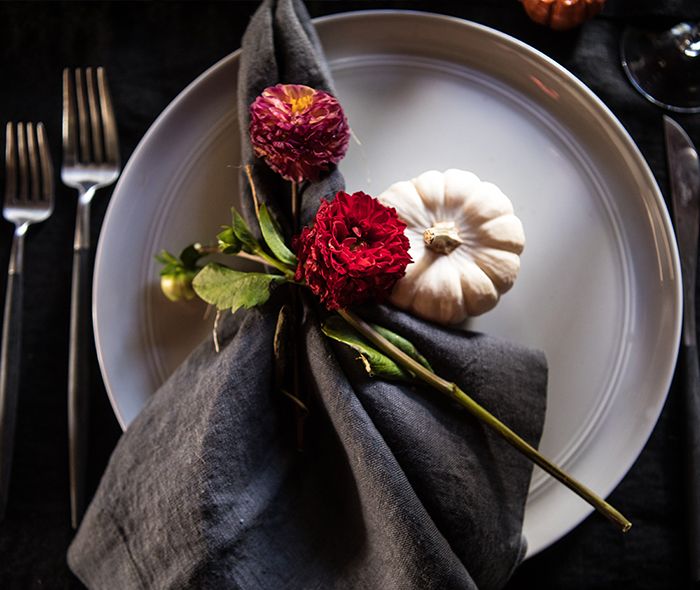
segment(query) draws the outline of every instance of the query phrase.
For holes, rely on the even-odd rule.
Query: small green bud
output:
[[[164,295],[171,301],[176,302],[184,299],[187,301],[191,300],[197,295],[192,287],[192,283],[195,273],[184,273],[181,272],[173,274],[165,274],[161,276],[160,283],[161,289]]]
[[[217,234],[218,245],[222,253],[227,254],[236,254],[240,251],[242,246],[240,241],[235,234],[232,227],[225,225],[223,231]]]

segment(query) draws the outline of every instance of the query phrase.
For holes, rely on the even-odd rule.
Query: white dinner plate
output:
[[[528,238],[517,283],[494,310],[471,322],[470,327],[544,350],[550,365],[547,414],[541,451],[605,497],[623,477],[641,451],[659,416],[673,374],[679,338],[681,310],[678,258],[670,222],[655,180],[631,138],[601,101],[568,72],[535,49],[494,30],[446,16],[396,11],[367,11],[326,17],[315,21],[333,73],[339,98],[361,145],[354,142],[341,166],[350,191],[362,190],[377,195],[392,183],[431,169],[463,168],[497,184],[510,197]],[[158,386],[210,331],[211,321],[202,321],[202,306],[168,303],[160,293],[155,255],[162,247],[176,252],[191,242],[211,239],[238,201],[239,152],[236,104],[237,52],[210,68],[179,95],[151,127],[126,166],[111,200],[98,247],[94,284],[94,325],[100,365],[116,416],[126,428]],[[524,528],[530,556],[558,539],[591,512],[590,506],[536,468],[527,503]]]

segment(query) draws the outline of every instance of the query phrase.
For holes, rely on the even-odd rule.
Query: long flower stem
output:
[[[258,198],[256,189],[252,175],[252,166],[248,164],[244,167],[249,184],[249,188],[250,187],[257,219],[260,220],[260,210]]]
[[[292,306],[293,310],[291,336],[293,345],[292,352],[292,371],[291,382],[293,394],[297,399],[301,399],[300,351],[304,345],[301,336],[301,326],[302,308],[298,290],[292,289]],[[300,194],[297,182],[291,180],[291,195],[292,229],[295,236],[301,231],[300,214]],[[302,411],[299,407],[295,407],[295,415],[297,439],[297,447],[300,451],[304,449],[305,421],[309,411]]]
[[[362,335],[401,366],[413,373],[416,377],[442,393],[451,397],[483,423],[494,430],[509,443],[548,473],[586,501],[607,518],[618,526],[624,533],[632,527],[632,523],[613,507],[587,487],[573,478],[545,457],[531,445],[476,402],[455,384],[440,377],[426,368],[392,344],[369,325],[351,311],[340,309],[339,314]]]
[[[286,278],[290,279],[294,277],[294,270],[272,257],[263,251],[257,251],[256,253],[259,260],[262,260],[264,265],[265,264],[272,266],[284,274]],[[251,259],[255,259],[255,255],[249,255],[247,256],[241,256]],[[247,254],[243,252],[236,254],[240,256],[245,254]]]
[[[291,283],[294,276],[294,269],[277,260],[262,250],[258,250],[255,254],[247,253],[242,250],[232,255],[264,265],[272,266],[284,274]],[[196,248],[200,254],[218,254],[222,253],[221,249],[217,246],[207,246],[198,244]]]
[[[294,232],[296,233],[300,231],[299,223],[300,213],[299,193],[297,184],[295,181],[291,181],[291,208],[294,227]]]

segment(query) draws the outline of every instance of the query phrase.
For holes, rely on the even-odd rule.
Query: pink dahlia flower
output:
[[[341,160],[347,151],[350,135],[347,119],[338,100],[326,92],[301,85],[280,84],[267,88],[255,99],[250,108],[251,121],[249,131],[255,155],[264,159],[271,168],[287,180],[298,182],[305,180],[317,180],[320,173]]]
[[[330,310],[340,309],[370,301],[381,302],[387,299],[395,283],[404,276],[406,267],[411,261],[408,238],[404,234],[407,225],[399,219],[395,209],[383,205],[376,199],[362,192],[351,194],[339,191],[331,202],[322,200],[312,227],[305,227],[292,243],[299,259],[294,280],[304,280],[310,288]]]

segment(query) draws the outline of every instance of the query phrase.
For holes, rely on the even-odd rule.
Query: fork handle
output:
[[[20,359],[22,327],[22,303],[23,297],[22,274],[22,255],[25,235],[16,231],[13,240],[6,290],[0,359],[0,520],[4,519],[7,503],[13,454],[20,373]]]
[[[68,411],[69,461],[71,516],[71,526],[76,529],[79,524],[85,508],[85,488],[88,430],[89,386],[90,324],[90,277],[89,273],[90,250],[88,246],[74,249],[73,258],[69,358]]]

